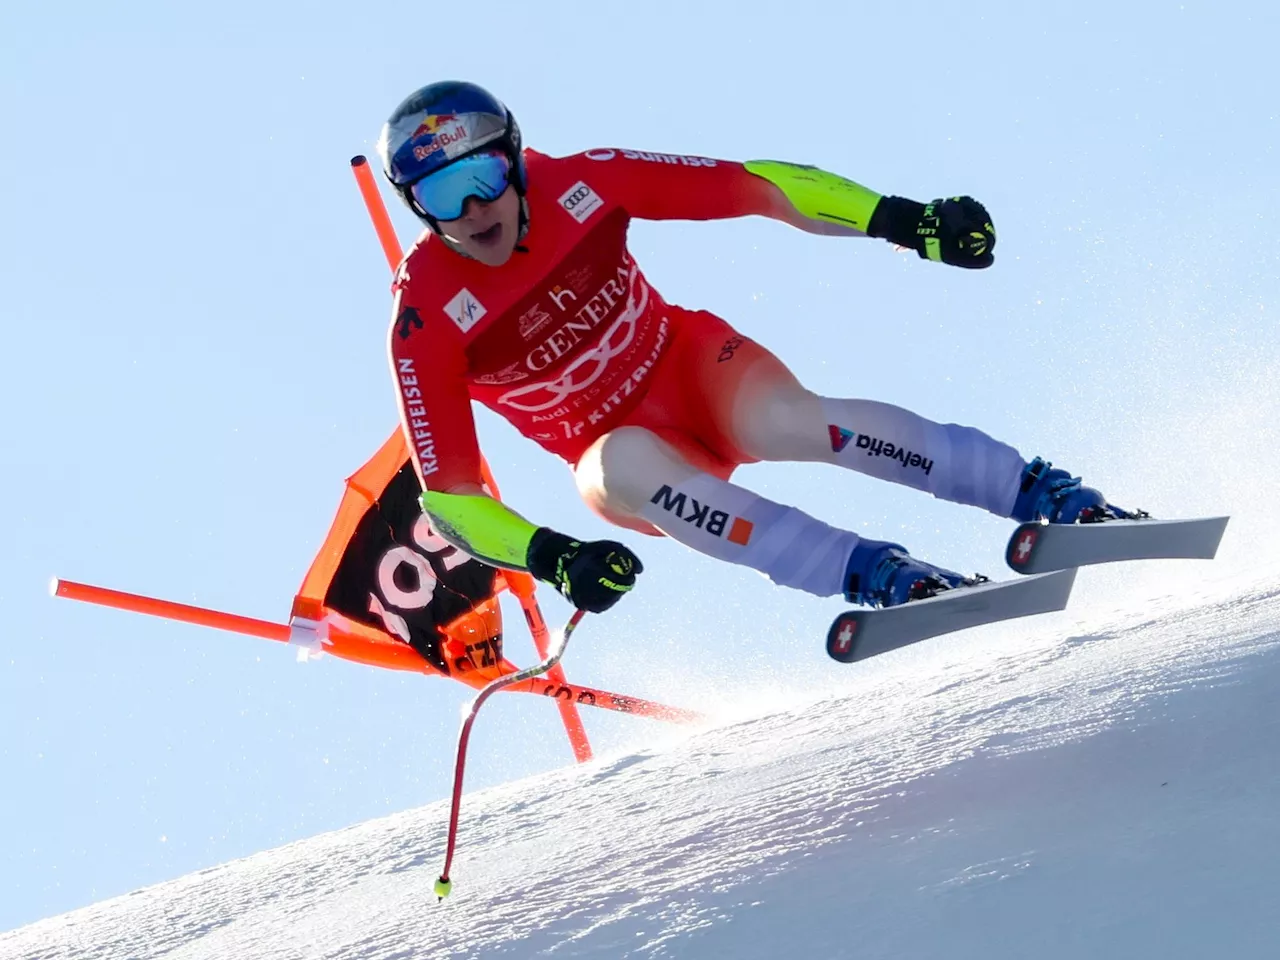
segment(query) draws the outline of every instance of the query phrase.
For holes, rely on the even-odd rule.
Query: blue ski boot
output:
[[[846,569],[844,598],[849,602],[877,607],[895,606],[912,600],[923,599],[955,587],[975,585],[987,579],[983,577],[969,578],[919,560],[909,555],[904,547],[897,544],[861,539],[853,550]]]
[[[1023,522],[1042,520],[1063,524],[1096,522],[1113,519],[1132,519],[1139,515],[1108,504],[1102,493],[1095,489],[1083,486],[1080,477],[1071,477],[1068,472],[1060,468],[1052,468],[1052,464],[1037,457],[1025,469],[1011,518]]]

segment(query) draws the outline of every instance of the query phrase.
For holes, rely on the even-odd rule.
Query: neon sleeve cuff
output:
[[[447,542],[483,563],[509,570],[527,571],[527,555],[530,542],[537,527],[499,501],[484,495],[451,494],[427,490],[420,497],[421,505],[430,518],[434,531]]]
[[[873,214],[882,197],[877,193],[855,182],[811,166],[768,160],[753,160],[743,164],[747,171],[769,181],[780,189],[800,214],[811,219],[848,226],[866,234]]]

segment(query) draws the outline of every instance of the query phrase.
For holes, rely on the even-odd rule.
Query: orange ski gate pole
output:
[[[62,579],[53,579],[49,592],[54,596],[295,645],[310,652],[331,654],[345,660],[385,668],[432,675],[439,672],[407,644],[360,634],[337,625],[327,625],[323,633],[304,625],[279,623]],[[698,723],[705,719],[702,714],[631,696],[565,682],[540,683],[532,679],[505,684],[502,689],[544,696],[603,709],[677,723]],[[479,689],[489,681],[483,677],[461,674],[453,678]],[[513,675],[518,670],[512,665],[509,672]]]

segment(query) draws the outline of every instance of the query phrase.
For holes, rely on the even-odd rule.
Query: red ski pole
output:
[[[584,610],[577,610],[562,630],[559,639],[548,652],[546,659],[520,671],[503,676],[485,686],[475,697],[467,714],[463,720],[459,737],[444,867],[433,888],[441,901],[451,892],[452,882],[449,875],[456,846],[456,840],[465,768],[466,752],[471,730],[480,707],[490,695],[506,687],[544,674],[557,664],[563,655],[570,636],[585,614]]]

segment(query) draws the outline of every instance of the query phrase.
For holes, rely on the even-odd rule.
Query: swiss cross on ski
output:
[[[1041,530],[1040,525],[1028,525],[1020,528],[1011,539],[1012,551],[1010,558],[1010,564],[1015,570],[1027,562],[1038,538]]]
[[[904,408],[852,397],[855,384],[826,397],[803,389],[771,346],[786,346],[794,312],[743,330],[704,309],[670,302],[650,283],[627,242],[633,219],[703,221],[757,215],[830,239],[873,236],[945,267],[985,271],[993,265],[997,234],[989,211],[970,195],[943,193],[927,202],[867,187],[839,173],[778,161],[727,159],[608,146],[555,157],[528,147],[513,112],[493,94],[471,83],[440,81],[417,90],[392,113],[378,142],[385,176],[425,227],[399,271],[389,344],[402,424],[433,530],[470,557],[547,581],[579,610],[606,612],[639,584],[638,535],[668,536],[708,559],[754,569],[776,584],[863,608],[838,617],[827,639],[831,656],[846,660],[887,648],[885,636],[925,636],[999,619],[1061,609],[1071,588],[1067,571],[1084,564],[1143,558],[1213,556],[1226,519],[1165,522],[1117,505],[1073,473],[969,426],[933,421]],[[925,559],[900,543],[864,536],[729,481],[738,466],[757,461],[825,463],[1020,523],[1006,557],[1017,573],[1061,576],[999,582]],[[481,403],[569,467],[575,487],[593,511],[618,527],[617,539],[582,542],[490,499],[485,492],[471,403]],[[828,489],[838,505],[853,493],[834,472]],[[851,258],[895,255],[860,243],[846,247]],[[917,288],[903,287],[903,304],[919,310]],[[527,495],[508,491],[517,506]]]
[[[838,619],[833,627],[835,639],[832,649],[833,655],[839,657],[847,656],[851,653],[855,636],[857,632],[857,621],[853,619]]]

